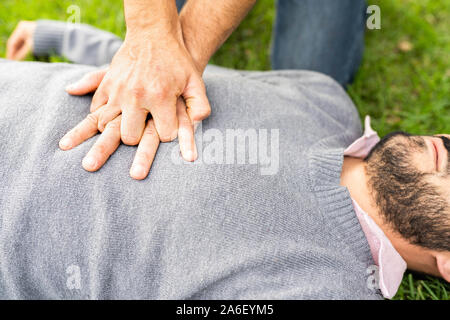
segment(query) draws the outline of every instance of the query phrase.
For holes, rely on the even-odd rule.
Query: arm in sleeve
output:
[[[98,66],[109,64],[117,51],[122,44],[122,40],[114,34],[101,30],[85,24],[72,24],[59,21],[45,20],[38,20],[34,36],[34,40],[33,53],[37,56],[47,56],[51,54],[56,54],[65,57],[75,63]]]

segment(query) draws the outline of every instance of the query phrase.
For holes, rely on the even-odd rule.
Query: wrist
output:
[[[134,35],[152,35],[157,36],[161,34],[176,33],[180,31],[178,14],[175,4],[175,0],[124,0],[124,10],[127,29],[127,33]]]
[[[125,39],[125,43],[132,43],[137,46],[141,46],[146,47],[150,43],[158,43],[160,47],[164,47],[164,44],[168,44],[176,42],[182,43],[183,41],[182,31],[180,26],[176,28],[169,28],[165,26],[161,25],[145,28],[127,28]]]
[[[198,34],[201,34],[194,26],[192,22],[189,18],[184,15],[180,15],[180,23],[184,44],[187,50],[190,54],[198,70],[202,73],[206,67],[209,61],[216,50],[215,46],[211,46],[211,42],[204,41],[204,39]]]
[[[170,36],[181,37],[181,27],[178,18],[174,19],[171,19],[171,21],[164,20],[156,21],[149,21],[144,19],[138,18],[140,19],[127,19],[130,20],[135,20],[131,23],[127,22],[126,25],[127,29],[125,34],[138,37],[142,36],[146,37],[159,38],[164,38]]]

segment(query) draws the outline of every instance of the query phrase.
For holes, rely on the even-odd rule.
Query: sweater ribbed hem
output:
[[[62,22],[57,21],[45,20],[38,20],[34,34],[33,52],[35,56],[47,56],[53,54],[61,55],[63,42],[64,34],[66,30],[66,24]]]
[[[340,240],[347,244],[349,247],[361,261],[366,261],[372,259],[370,248],[366,237],[354,210],[351,196],[347,188],[340,185],[340,178],[344,156],[344,148],[334,148],[326,147],[326,143],[317,143],[315,150],[310,153],[310,172],[314,187],[314,192],[322,212],[331,234],[335,235]]]

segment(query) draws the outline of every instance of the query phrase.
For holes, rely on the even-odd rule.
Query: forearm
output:
[[[237,27],[254,5],[257,0],[224,0],[220,1],[202,0],[188,0],[180,15],[180,21],[185,45],[200,70],[203,70],[212,56],[220,47]]]
[[[127,35],[126,39],[139,41],[141,42],[151,38],[162,38],[175,35],[181,37],[181,29],[177,10],[175,0],[124,0],[124,9],[127,28]]]

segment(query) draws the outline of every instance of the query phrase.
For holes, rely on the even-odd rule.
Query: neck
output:
[[[358,204],[377,224],[385,232],[385,227],[382,219],[378,212],[378,209],[371,197],[371,193],[368,186],[368,177],[365,171],[365,164],[362,159],[350,157],[345,157],[340,181],[341,181],[341,185],[347,187],[353,200],[355,200]]]
[[[439,275],[436,264],[436,258],[431,254],[427,250],[411,244],[405,240],[389,226],[385,223],[373,198],[373,194],[369,187],[369,178],[366,173],[365,167],[366,163],[361,159],[349,157],[345,157],[340,181],[342,186],[347,188],[353,200],[357,202],[361,209],[370,216],[375,223],[380,227],[395,248],[407,263],[409,268],[418,271]]]

